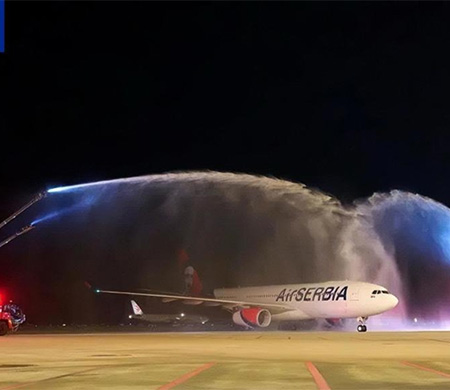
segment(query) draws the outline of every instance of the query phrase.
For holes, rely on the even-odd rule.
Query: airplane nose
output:
[[[391,295],[392,308],[396,307],[398,305],[399,301],[397,297],[393,295]]]

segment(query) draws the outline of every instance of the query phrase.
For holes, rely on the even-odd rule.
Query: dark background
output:
[[[399,189],[422,194],[449,206],[450,130],[450,43],[449,4],[442,2],[233,2],[229,3],[143,2],[19,2],[6,1],[6,53],[0,55],[2,109],[0,123],[2,133],[0,211],[5,218],[39,190],[56,186],[172,171],[213,170],[269,175],[303,183],[334,195],[345,204],[376,192]]]

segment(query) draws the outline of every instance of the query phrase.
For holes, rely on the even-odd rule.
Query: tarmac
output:
[[[450,332],[369,332],[365,333],[339,332],[251,332],[158,333],[44,334],[13,334],[0,338],[0,390],[25,389],[93,389],[186,390],[215,389],[219,390],[244,389],[272,390],[279,389],[359,389],[450,389]]]

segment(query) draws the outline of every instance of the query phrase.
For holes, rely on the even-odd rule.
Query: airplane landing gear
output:
[[[367,329],[366,325],[358,325],[357,327],[357,331],[360,332],[366,332],[367,330]]]
[[[360,332],[366,332],[367,330],[367,326],[366,328],[365,322],[366,322],[368,318],[366,317],[359,317],[358,320],[359,324],[360,323],[357,327],[357,331]]]

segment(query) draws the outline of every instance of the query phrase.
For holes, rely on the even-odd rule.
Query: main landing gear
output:
[[[366,328],[365,322],[367,321],[368,317],[358,317],[358,319],[357,319],[360,324],[357,327],[357,331],[360,332],[366,332],[367,330],[367,326]]]

